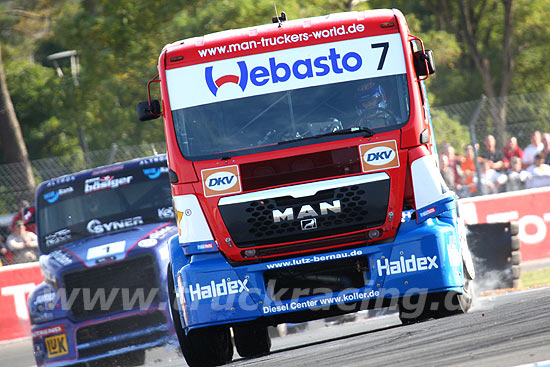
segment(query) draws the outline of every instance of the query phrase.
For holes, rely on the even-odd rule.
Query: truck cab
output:
[[[82,171],[43,182],[36,191],[35,216],[40,253],[40,265],[44,280],[31,294],[28,299],[35,357],[38,366],[63,366],[86,363],[99,366],[115,363],[122,365],[140,365],[144,363],[146,349],[165,344],[174,332],[167,306],[166,275],[169,259],[168,240],[177,234],[173,210],[165,155],[157,155]]]

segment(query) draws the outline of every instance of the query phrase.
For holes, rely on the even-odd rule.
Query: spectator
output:
[[[550,165],[550,133],[544,133],[542,136],[543,149],[542,152],[544,154],[545,158],[544,163]]]
[[[474,152],[474,147],[471,145],[465,145],[465,156],[462,161],[460,165],[464,174],[464,182],[470,195],[474,194],[477,190],[477,188],[474,184],[474,177],[476,174],[476,167],[474,157],[475,157]]]
[[[500,192],[504,190],[507,179],[506,175],[490,167],[492,162],[484,158],[479,165],[481,173],[481,194],[492,194]],[[477,177],[474,177],[474,183],[477,187]]]
[[[5,257],[8,253],[7,249],[6,249],[3,236],[0,233],[0,266],[7,265],[7,261]]]
[[[485,150],[480,156],[488,162],[490,168],[496,170],[502,170],[504,166],[503,157],[503,153],[496,150],[496,140],[493,135],[487,135],[484,142],[485,144]]]
[[[532,133],[530,138],[531,143],[523,150],[523,159],[522,157],[523,164],[523,168],[528,167],[534,163],[534,157],[543,150],[544,146],[543,146],[541,133],[537,130]]]
[[[28,201],[23,199],[20,203],[19,208],[16,214],[13,216],[10,227],[12,232],[16,231],[15,230],[15,222],[20,220],[25,222],[25,216],[33,213],[30,213],[31,207]],[[26,225],[27,232],[28,231],[30,231],[34,233],[36,232],[35,225],[33,222],[32,224]]]
[[[26,230],[24,223],[20,219],[14,223],[15,231],[8,236],[6,243],[7,250],[14,254],[15,262],[30,262],[38,260],[38,243],[36,234]]]
[[[544,158],[542,154],[538,153],[534,158],[534,163],[528,167],[527,171],[530,175],[526,183],[526,188],[534,188],[539,187],[546,186],[550,185],[550,165],[543,163]]]
[[[512,157],[519,157],[521,161],[523,157],[523,153],[522,149],[518,146],[516,137],[511,136],[508,140],[507,144],[503,149],[503,158],[505,165],[506,169],[510,167],[510,162]]]
[[[462,190],[462,186],[464,181],[464,177],[463,172],[460,166],[460,161],[456,156],[454,147],[447,143],[442,143],[441,155],[447,156],[448,160],[448,164],[450,168],[454,174],[454,178],[452,182],[454,182],[454,187],[457,193]]]
[[[456,187],[457,187],[455,175],[455,171],[449,164],[449,157],[442,153],[439,157],[439,168],[442,176],[449,189],[453,191],[457,191]]]
[[[515,156],[511,158],[510,167],[507,172],[506,191],[513,191],[520,190],[524,189],[527,180],[529,176],[528,172],[522,169],[522,160],[518,157]]]

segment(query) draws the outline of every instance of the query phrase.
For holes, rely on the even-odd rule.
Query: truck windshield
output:
[[[168,178],[167,167],[141,167],[116,171],[101,175],[78,178],[67,184],[46,189],[39,193],[37,200],[37,224],[40,247],[43,253],[47,253],[60,246],[83,238],[93,236],[130,229],[135,226],[150,223],[172,221],[174,216],[171,201],[171,191]]]
[[[405,73],[389,76],[343,82],[266,94],[173,110],[172,114],[178,143],[182,153],[188,160],[200,160],[217,159],[280,149],[288,147],[279,143],[290,141],[303,145],[317,143],[316,139],[304,139],[321,135],[325,139],[345,139],[350,137],[340,133],[346,130],[354,131],[358,128],[369,128],[375,133],[401,128],[409,119],[409,97]]]

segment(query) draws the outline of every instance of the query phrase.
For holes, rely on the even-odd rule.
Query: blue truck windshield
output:
[[[131,227],[148,223],[172,221],[174,216],[171,201],[171,193],[166,166],[160,167],[135,167],[102,174],[83,177],[78,176],[69,182],[42,190],[37,197],[37,224],[40,247],[43,253],[47,253],[60,246],[87,237],[118,231],[131,229]]]
[[[299,141],[303,138],[307,138],[353,128],[370,128],[374,133],[397,129],[404,125],[409,119],[409,96],[405,73],[387,76],[322,85],[267,94],[184,108],[172,111],[177,140],[182,153],[188,160],[204,160],[276,150],[287,146],[278,143],[289,141]],[[302,144],[314,144],[316,139],[303,139]],[[349,137],[339,134],[338,139],[345,139]]]

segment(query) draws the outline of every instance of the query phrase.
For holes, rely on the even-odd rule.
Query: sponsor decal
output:
[[[243,280],[245,281],[237,280],[229,280],[223,279],[217,283],[211,280],[210,285],[202,286],[198,283],[195,284],[195,286],[189,284],[189,294],[191,298],[191,301],[213,298],[226,295],[242,293],[244,291],[249,291],[246,285],[247,285],[248,279]]]
[[[171,232],[174,228],[175,227],[170,225],[162,228],[152,233],[149,237],[150,238],[154,239],[158,239],[165,236],[168,232]]]
[[[63,251],[61,250],[56,250],[50,253],[51,257],[62,265],[65,266],[69,265],[73,262],[72,258]],[[69,237],[70,239],[70,234]]]
[[[111,243],[94,247],[88,249],[87,254],[87,260],[91,260],[116,254],[123,253],[125,250],[126,245],[126,241],[118,241]]]
[[[344,251],[336,253],[331,254],[308,256],[310,257],[303,257],[298,259],[294,259],[271,263],[266,264],[266,269],[273,269],[299,265],[328,261],[336,260],[344,258],[359,256],[363,254],[363,250],[354,250],[350,251]]]
[[[35,338],[48,336],[50,335],[63,333],[65,330],[63,325],[57,325],[49,327],[42,329],[36,330],[32,332],[32,337]]]
[[[159,163],[168,161],[167,160],[166,155],[162,154],[164,155],[160,155],[148,158],[145,158],[139,161],[139,165],[149,165],[155,163]]]
[[[334,83],[406,73],[402,44],[399,33],[364,38],[312,45],[302,47],[252,54],[242,57],[229,58],[167,70],[167,84],[173,110],[233,99]],[[187,90],[181,87],[185,83],[197,86]]]
[[[138,242],[138,246],[142,247],[143,248],[153,247],[158,244],[158,239],[159,239],[165,236],[174,229],[175,226],[170,225],[157,230],[149,235],[148,238],[143,239]]]
[[[291,301],[287,303],[275,305],[266,305],[262,307],[262,314],[272,314],[284,312],[318,308],[338,304],[352,302],[357,302],[372,299],[380,296],[380,291],[376,290],[357,290],[355,291],[345,291],[339,294],[334,295],[320,296],[304,301]]]
[[[214,248],[214,244],[212,243],[206,243],[204,244],[199,244],[197,245],[197,249],[201,250],[210,249]]]
[[[51,246],[67,241],[71,239],[71,230],[67,229],[63,229],[51,234],[45,236],[45,240],[46,246]]]
[[[56,202],[59,198],[62,195],[74,192],[74,188],[71,186],[69,187],[60,189],[49,192],[43,195],[43,197],[48,203],[52,203]]]
[[[150,238],[146,239],[144,239],[139,241],[138,244],[138,246],[144,248],[148,248],[156,246],[158,242],[158,240]]]
[[[273,220],[276,224],[277,223],[284,220],[289,220],[300,219],[310,217],[316,217],[320,215],[327,215],[329,211],[333,213],[341,213],[341,205],[340,200],[336,200],[331,203],[325,202],[319,203],[319,209],[316,211],[312,206],[308,204],[304,205],[299,209],[290,208],[286,208],[282,211],[278,209],[272,210]]]
[[[420,217],[422,217],[422,218],[427,216],[436,212],[436,211],[435,207],[432,207],[420,213]]]
[[[412,256],[406,260],[404,256],[400,256],[399,260],[393,261],[389,261],[388,259],[384,259],[383,262],[379,259],[377,261],[378,276],[382,276],[385,272],[386,275],[392,275],[404,273],[408,273],[427,270],[434,269],[438,269],[439,267],[436,261],[438,256],[428,257],[417,257],[414,255],[410,255]]]
[[[111,172],[122,170],[124,167],[124,165],[122,164],[120,165],[119,165],[111,167],[102,168],[98,170],[93,171],[91,174],[92,176],[97,175],[105,174]]]
[[[116,188],[120,186],[126,185],[131,183],[133,176],[129,176],[117,178],[113,178],[115,176],[108,175],[104,176],[91,178],[86,180],[85,183],[84,191],[86,194],[103,190],[107,189]]]
[[[141,171],[150,179],[156,179],[160,177],[162,173],[168,173],[168,167],[151,167],[149,168],[145,168]]]
[[[59,334],[61,335],[56,335],[48,337],[44,339],[46,345],[48,358],[55,358],[69,353],[67,341],[66,334]]]
[[[173,207],[168,207],[164,208],[161,208],[157,209],[157,214],[159,219],[172,219],[176,216],[174,216],[174,211]]]
[[[336,48],[330,48],[327,54],[319,56],[315,58],[299,59],[291,63],[271,57],[265,66],[254,66],[250,70],[245,61],[238,61],[237,65],[240,71],[239,75],[224,75],[214,80],[213,77],[213,66],[207,66],[205,69],[205,81],[211,93],[215,96],[221,86],[227,83],[233,83],[238,85],[244,93],[249,80],[251,84],[258,87],[263,86],[268,83],[284,83],[291,79],[298,80],[324,76],[332,73],[337,74],[341,74],[345,72],[355,72],[361,68],[363,61],[361,57],[357,52],[351,51],[344,54],[337,53]]]
[[[347,26],[344,25],[336,26],[326,29],[292,34],[286,33],[273,37],[262,37],[258,40],[252,40],[226,45],[221,45],[198,50],[198,54],[202,58],[256,49],[261,50],[283,45],[292,45],[298,43],[302,43],[302,45],[310,40],[328,40],[343,36],[365,31],[365,24],[352,24]]]
[[[46,185],[46,187],[51,187],[56,186],[62,184],[69,183],[75,181],[75,176],[65,176],[49,181]]]
[[[239,170],[237,165],[230,166],[201,170],[204,191],[205,197],[224,195],[234,193],[238,193],[242,191],[240,180]]]
[[[47,293],[38,295],[35,299],[34,303],[35,305],[39,304],[43,304],[54,301],[58,295],[54,292],[50,293]],[[51,332],[54,333],[58,333],[63,331],[63,326],[57,326],[53,328],[57,328],[61,327],[61,331]],[[48,330],[53,329],[51,328],[47,328],[49,329],[42,329],[44,330]],[[33,332],[33,336],[34,338],[34,334]]]
[[[412,216],[414,212],[414,210],[404,210],[403,212],[402,210],[402,215],[401,222],[409,222],[412,218]]]
[[[119,221],[114,221],[107,223],[103,223],[97,219],[92,219],[87,225],[87,229],[90,233],[94,233],[98,234],[115,230],[123,229],[125,228],[144,224],[143,220],[141,216],[137,216],[135,217],[123,219]]]
[[[392,141],[387,141],[365,144],[359,146],[359,152],[362,159],[361,160],[362,168],[363,172],[367,172],[383,170],[400,167],[396,140],[390,140]]]
[[[458,267],[463,264],[462,263],[462,257],[460,251],[460,249],[458,245],[456,235],[454,231],[446,233],[449,238],[448,237],[447,246],[447,251],[450,265],[454,267]]]

